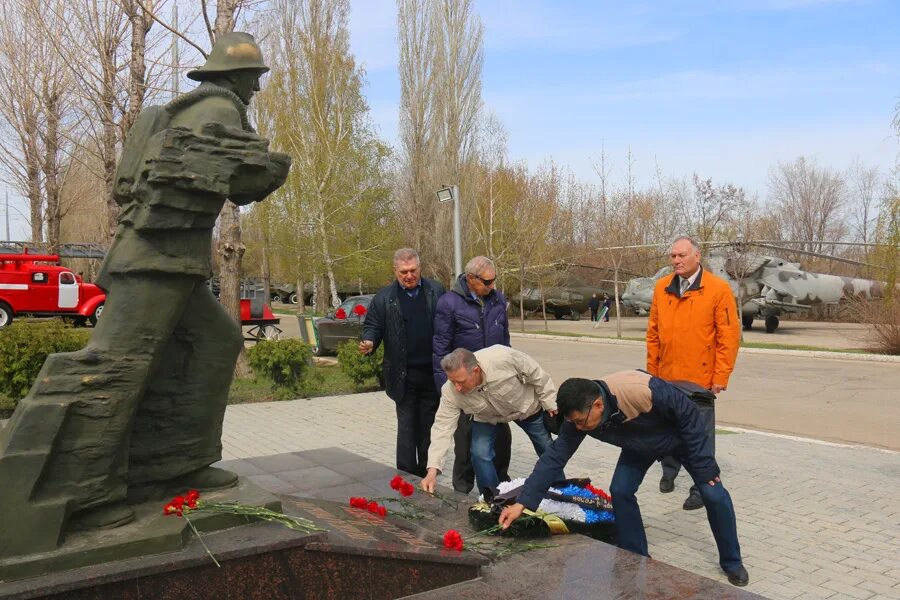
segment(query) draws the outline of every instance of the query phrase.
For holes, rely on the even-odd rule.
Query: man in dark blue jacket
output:
[[[431,430],[440,398],[432,376],[431,357],[434,313],[438,299],[444,292],[443,286],[438,282],[421,277],[421,269],[418,255],[414,249],[404,248],[395,252],[393,265],[396,281],[378,291],[369,306],[359,346],[360,353],[369,354],[383,341],[385,345],[383,372],[387,395],[395,401],[398,421],[397,436],[397,468],[421,477],[425,476]]]
[[[476,256],[467,263],[464,274],[460,275],[450,291],[441,296],[437,304],[434,325],[433,352],[433,369],[435,385],[439,391],[448,378],[440,365],[441,360],[452,351],[458,348],[464,348],[474,352],[498,344],[510,346],[510,339],[506,308],[506,298],[495,288],[496,268],[492,260],[484,256]],[[475,475],[470,456],[471,438],[471,419],[466,415],[461,413],[454,439],[453,488],[466,494],[474,488]],[[508,423],[501,423],[496,432],[494,462],[500,481],[509,480],[508,471],[511,454],[511,433]]]
[[[587,435],[619,447],[621,451],[610,487],[615,514],[618,545],[622,548],[649,557],[646,535],[635,493],[650,466],[662,456],[671,455],[677,457],[699,488],[719,553],[720,565],[733,585],[744,586],[750,581],[742,562],[736,527],[736,519],[731,497],[719,478],[720,471],[713,454],[711,438],[693,401],[674,385],[641,371],[627,371],[610,375],[596,381],[576,378],[565,381],[559,389],[557,397],[558,410],[566,419],[557,438],[549,450],[541,456],[515,504],[504,508],[499,521],[506,528],[521,515],[524,509],[536,510],[551,483],[564,479],[563,468]]]

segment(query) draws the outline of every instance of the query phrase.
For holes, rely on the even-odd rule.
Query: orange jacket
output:
[[[709,389],[714,383],[726,387],[738,353],[740,333],[736,302],[728,282],[703,269],[693,284],[681,298],[678,294],[678,276],[660,279],[655,287],[647,329],[647,371],[654,376],[669,380],[688,380]]]

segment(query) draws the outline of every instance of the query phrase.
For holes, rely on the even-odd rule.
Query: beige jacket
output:
[[[476,421],[495,424],[519,420],[532,416],[542,408],[547,411],[556,410],[557,388],[549,376],[533,358],[519,351],[503,345],[496,345],[474,352],[484,376],[484,384],[467,394],[459,393],[450,380],[441,387],[441,400],[431,432],[431,440],[428,457],[428,467],[442,470],[446,454],[449,450],[460,412],[470,415]]]

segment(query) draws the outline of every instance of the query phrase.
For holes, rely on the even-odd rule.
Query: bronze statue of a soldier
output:
[[[135,518],[129,503],[169,489],[222,489],[236,484],[236,474],[209,466],[221,459],[222,423],[236,359],[243,343],[240,327],[227,314],[207,287],[213,226],[226,198],[243,205],[262,200],[284,183],[291,163],[287,155],[268,151],[268,143],[250,128],[246,110],[266,68],[254,37],[243,32],[219,36],[205,64],[187,75],[201,85],[166,105],[144,109],[125,142],[113,192],[121,207],[118,229],[97,282],[109,293],[104,312],[86,348],[78,352],[50,355],[28,396],[22,400],[0,438],[0,487],[7,491],[0,507],[0,556],[51,549],[64,529],[117,527]]]

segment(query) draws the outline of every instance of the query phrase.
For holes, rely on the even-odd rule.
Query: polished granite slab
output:
[[[724,574],[721,580],[710,579],[579,535],[564,535],[538,541],[553,543],[557,548],[534,550],[505,557],[481,569],[479,578],[411,596],[416,598],[502,600],[517,598],[591,598],[630,599],[759,600],[763,597],[728,584]],[[221,465],[240,472],[262,487],[279,494],[286,507],[295,507],[293,498],[299,497],[327,499],[345,504],[351,496],[397,497],[388,483],[398,470],[339,448],[323,449],[227,462]],[[466,510],[471,498],[449,490],[442,490],[448,497],[461,502],[458,510],[442,506],[440,502],[417,493],[413,497],[417,503],[427,509],[428,517],[412,525],[396,519],[395,524],[429,540],[450,528],[460,531],[465,539],[470,539],[474,532],[468,522]],[[493,559],[491,549],[478,549],[481,554]],[[326,539],[313,545],[324,547],[333,542]],[[419,482],[415,476],[403,474],[410,482]]]

